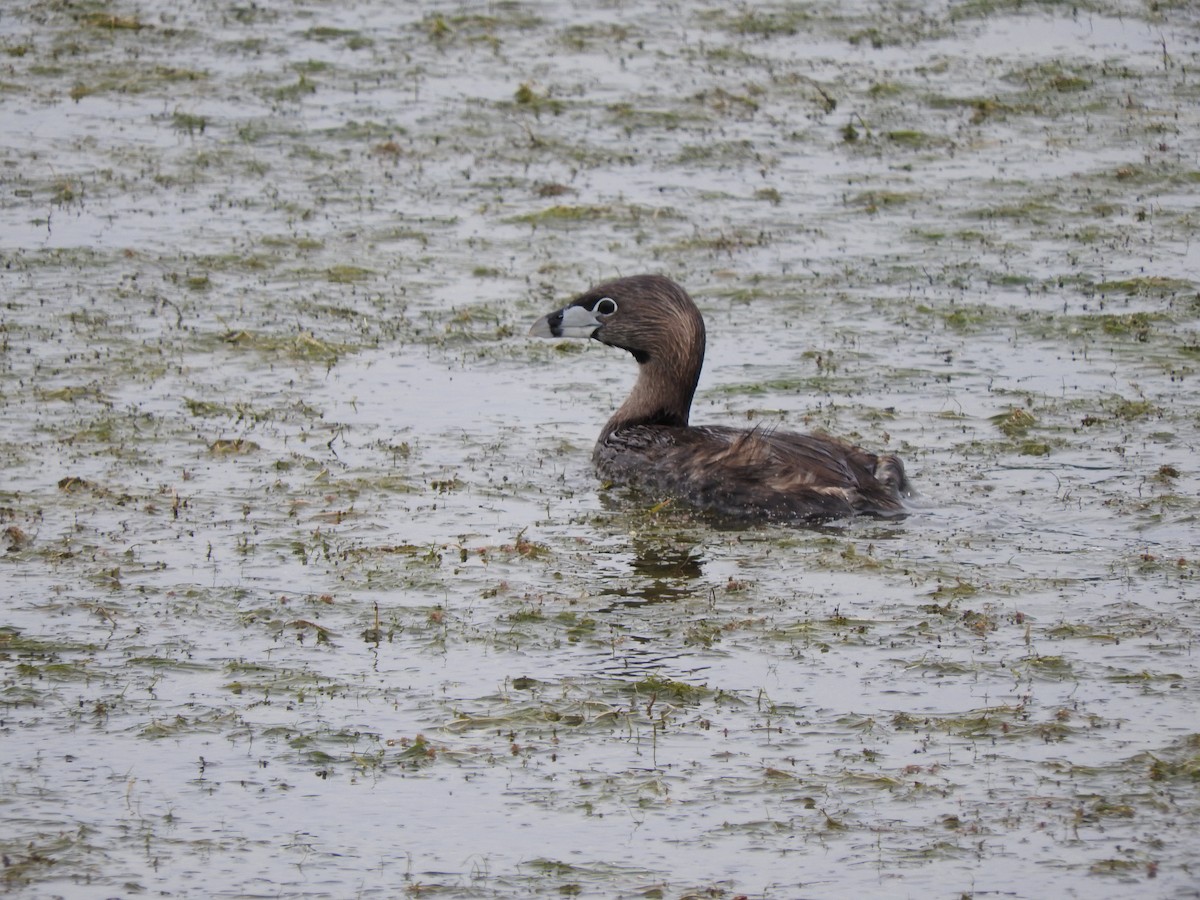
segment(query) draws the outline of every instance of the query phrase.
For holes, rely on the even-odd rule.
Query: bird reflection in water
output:
[[[697,547],[691,544],[664,544],[662,540],[634,537],[633,542],[634,555],[630,565],[632,576],[628,583],[619,584],[605,590],[603,595],[618,598],[610,606],[599,611],[610,611],[616,607],[658,603],[694,597],[698,591],[707,591],[708,587],[697,583],[702,577],[704,557]]]

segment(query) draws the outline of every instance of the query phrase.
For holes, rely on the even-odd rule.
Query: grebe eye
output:
[[[602,315],[610,315],[616,312],[618,307],[615,301],[609,297],[604,297],[597,302],[594,308],[594,313]]]

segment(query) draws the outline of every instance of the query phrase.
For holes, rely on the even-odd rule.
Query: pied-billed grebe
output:
[[[744,520],[819,521],[863,513],[887,516],[901,515],[908,484],[901,461],[893,455],[879,456],[833,437],[756,428],[747,430],[715,426],[698,427],[688,425],[691,405],[704,358],[706,333],[700,312],[684,289],[663,276],[641,275],[605,282],[575,299],[569,305],[538,320],[530,329],[530,336],[590,338],[629,351],[639,364],[639,376],[631,394],[606,424],[594,449],[593,461],[601,478],[666,495],[720,516]]]

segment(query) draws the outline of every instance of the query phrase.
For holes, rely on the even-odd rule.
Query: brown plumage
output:
[[[529,334],[544,337],[589,337],[630,352],[639,364],[639,377],[629,397],[607,422],[594,449],[593,462],[602,478],[676,499],[727,518],[746,520],[820,521],[862,513],[887,516],[903,515],[908,483],[901,461],[893,455],[879,456],[835,438],[819,434],[800,434],[760,428],[694,427],[687,423],[704,356],[705,332],[702,316],[684,289],[664,276],[644,275],[614,280],[597,286],[534,324]]]

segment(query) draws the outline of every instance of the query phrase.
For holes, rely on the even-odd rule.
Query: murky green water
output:
[[[1195,896],[1200,838],[1200,470],[1200,241],[1200,13],[1189,3],[718,4],[277,2],[37,3],[0,10],[0,465],[0,583],[0,848],[5,889],[21,896],[892,897]],[[632,361],[607,348],[526,340],[529,322],[595,280],[643,271],[666,271],[692,290],[708,319],[711,349],[693,420],[825,429],[902,455],[921,494],[907,521],[720,531],[650,497],[603,490],[588,468],[592,439],[633,380]]]

